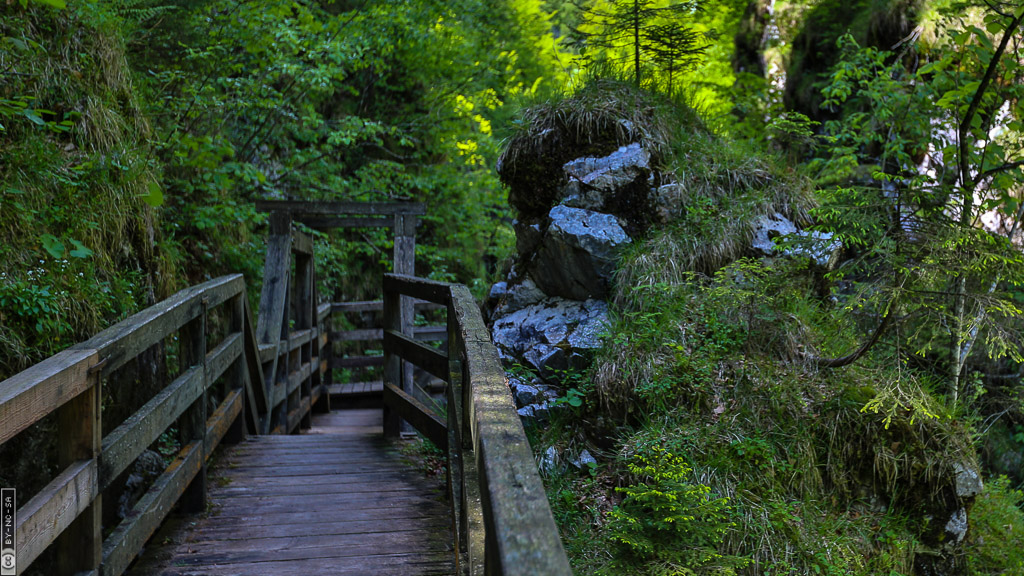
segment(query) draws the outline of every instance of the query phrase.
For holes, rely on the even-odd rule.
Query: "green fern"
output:
[[[125,20],[139,25],[156,19],[176,9],[176,7],[167,5],[156,6],[148,5],[152,3],[152,0],[113,0],[112,5],[116,14]]]

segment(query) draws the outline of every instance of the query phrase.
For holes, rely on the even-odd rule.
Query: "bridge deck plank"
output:
[[[410,467],[392,443],[382,439],[381,410],[338,410],[314,417],[312,430],[301,436],[256,436],[224,451],[211,479],[210,497],[212,506],[205,517],[181,516],[160,531],[131,572],[132,576],[246,575],[375,574],[419,576],[454,573],[449,514],[443,494],[443,477],[430,478]]]

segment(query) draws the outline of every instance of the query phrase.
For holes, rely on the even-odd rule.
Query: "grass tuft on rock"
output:
[[[779,214],[799,223],[806,223],[812,205],[811,182],[777,159],[732,142],[710,131],[697,112],[683,101],[637,89],[631,83],[614,80],[591,80],[560,100],[540,104],[525,110],[517,132],[509,141],[497,165],[500,176],[510,188],[509,200],[525,219],[546,214],[567,182],[561,166],[577,157],[602,157],[625,145],[639,142],[650,154],[655,186],[675,187],[666,225],[655,226],[627,257],[621,271],[620,286],[656,283],[666,274],[678,279],[693,271],[709,274],[746,253],[758,221],[764,216]]]

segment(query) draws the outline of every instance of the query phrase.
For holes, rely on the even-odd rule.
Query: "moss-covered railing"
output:
[[[447,453],[449,489],[459,574],[477,575],[570,576],[571,572],[528,441],[506,383],[505,374],[475,301],[467,287],[400,275],[384,275],[384,376],[385,434],[398,435],[401,417]],[[449,330],[447,351],[418,342],[412,330],[412,297],[446,306]],[[447,409],[444,417],[418,399],[412,380],[402,365],[403,359],[446,381]]]

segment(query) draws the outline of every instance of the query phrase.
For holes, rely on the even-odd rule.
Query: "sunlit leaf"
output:
[[[33,0],[34,2],[55,8],[60,9],[66,8],[66,3],[62,0]]]

